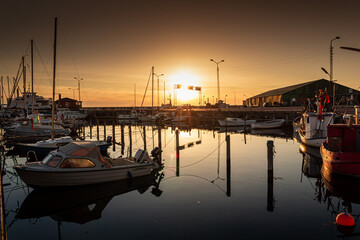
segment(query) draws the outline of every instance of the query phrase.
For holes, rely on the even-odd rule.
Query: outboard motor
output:
[[[106,142],[109,143],[113,142],[112,141],[112,136],[107,136]]]
[[[159,158],[158,157],[161,153],[162,151],[159,147],[155,147],[151,152],[151,156],[155,158]]]

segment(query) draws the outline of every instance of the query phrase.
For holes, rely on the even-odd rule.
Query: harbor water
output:
[[[216,130],[192,129],[178,130],[170,127],[160,129],[150,126],[145,126],[146,147],[149,152],[161,142],[163,166],[153,176],[125,181],[72,189],[62,189],[34,190],[26,186],[16,174],[12,168],[16,162],[25,163],[25,158],[7,154],[5,162],[6,172],[3,176],[3,194],[4,220],[8,239],[213,239],[335,239],[345,237],[356,236],[360,229],[358,225],[351,229],[341,229],[335,223],[337,214],[344,211],[344,206],[355,218],[360,212],[359,203],[356,190],[344,187],[339,190],[322,176],[319,150],[306,148],[299,143],[293,133],[282,130],[267,132],[220,131]],[[131,134],[127,125],[122,132],[120,126],[115,127],[115,149],[111,146],[107,153],[112,157],[134,155],[137,149],[144,148],[144,126],[131,126]],[[85,127],[85,139],[96,139],[97,129]],[[110,125],[106,127],[106,136],[113,136],[113,130]],[[100,139],[104,139],[104,128],[99,128]],[[273,161],[272,172],[268,170],[270,157]],[[345,187],[354,184],[344,181]],[[122,133],[124,143],[122,148]]]

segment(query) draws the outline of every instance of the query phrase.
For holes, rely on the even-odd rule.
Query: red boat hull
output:
[[[323,166],[330,171],[336,173],[347,175],[360,177],[360,153],[356,152],[333,152],[326,147],[326,143],[323,143],[320,149],[321,155],[323,159]]]

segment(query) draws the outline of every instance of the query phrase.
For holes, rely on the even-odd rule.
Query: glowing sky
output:
[[[239,105],[243,99],[268,90],[317,79],[329,77],[320,69],[323,67],[329,70],[329,50],[330,40],[337,36],[342,37],[334,42],[334,78],[341,84],[355,88],[360,87],[359,77],[360,53],[343,50],[339,46],[348,46],[360,48],[360,32],[358,28],[360,24],[360,0],[337,1],[333,0],[291,1],[191,0],[141,0],[63,1],[40,0],[34,1],[16,0],[4,0],[1,5],[0,24],[0,76],[15,77],[21,59],[28,47],[31,37],[35,42],[35,89],[39,94],[50,97],[52,93],[51,87],[52,77],[52,54],[54,18],[58,16],[58,47],[56,92],[61,93],[63,97],[73,97],[73,89],[77,88],[77,82],[74,77],[83,78],[81,85],[81,97],[84,106],[132,106],[134,102],[134,84],[136,84],[136,100],[138,106],[142,99],[152,66],[155,66],[155,74],[165,74],[160,77],[160,102],[163,103],[163,88],[165,80],[167,95],[175,82],[197,85],[202,87],[204,95],[212,101],[212,96],[217,96],[216,79],[216,65],[210,59],[226,61],[219,65],[220,73],[221,98],[232,104],[236,100]],[[191,101],[179,98],[178,103],[198,103],[197,92]],[[144,105],[151,105],[151,95],[147,94]],[[26,62],[30,66],[30,59],[27,55]],[[157,103],[156,96],[153,103]]]

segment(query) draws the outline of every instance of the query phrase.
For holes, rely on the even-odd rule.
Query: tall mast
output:
[[[153,100],[154,90],[154,66],[152,66],[152,102],[151,115],[153,115],[153,102],[154,98]]]
[[[136,112],[136,82],[134,85],[134,106]]]
[[[1,76],[1,104],[4,104],[3,96],[4,94],[3,79],[3,76]]]
[[[24,107],[25,112],[27,115],[27,106],[26,102],[27,98],[26,89],[26,67],[24,61],[24,57],[22,57],[23,73],[23,91]]]
[[[57,18],[55,18],[54,35],[54,51],[53,68],[53,97],[52,114],[52,138],[53,140],[55,136],[54,123],[55,105],[55,85],[56,67],[56,48],[57,30]]]
[[[33,115],[34,111],[34,85],[33,70],[33,39],[31,39],[31,86],[32,102],[32,108],[31,110]]]

